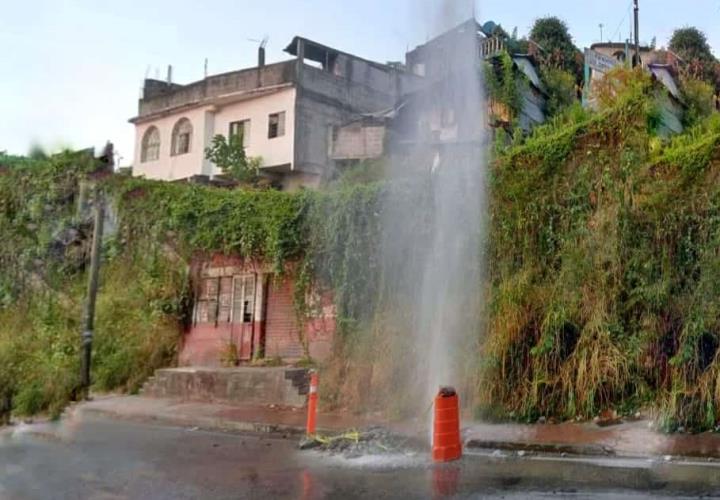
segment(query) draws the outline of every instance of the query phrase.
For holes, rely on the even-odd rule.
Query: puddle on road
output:
[[[333,465],[351,468],[378,469],[403,469],[421,467],[432,464],[429,458],[416,453],[393,453],[377,455],[365,455],[354,457],[348,457],[341,454],[330,454],[320,451],[312,450],[308,455],[324,465]]]

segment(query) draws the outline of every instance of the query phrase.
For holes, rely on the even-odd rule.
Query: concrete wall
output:
[[[295,118],[295,106],[296,92],[295,88],[290,87],[279,92],[221,107],[215,117],[215,134],[228,135],[230,122],[249,119],[251,123],[250,128],[250,137],[246,140],[247,147],[246,152],[249,157],[262,157],[264,167],[274,167],[282,165],[292,166],[294,155]],[[286,112],[284,136],[272,139],[268,138],[268,129],[269,115],[278,112]],[[221,173],[217,168],[213,173]]]
[[[249,157],[262,157],[264,167],[275,167],[286,164],[291,169],[294,154],[295,116],[296,90],[290,86],[273,93],[225,105],[201,106],[184,111],[178,111],[165,116],[136,124],[134,174],[148,178],[172,181],[199,175],[218,175],[222,171],[206,161],[204,152],[216,134],[228,136],[230,122],[250,119],[251,123],[247,151]],[[182,118],[187,118],[193,126],[192,144],[189,153],[177,156],[171,156],[171,139],[173,127]],[[142,137],[150,126],[155,126],[159,129],[161,137],[160,158],[146,163],[141,161]],[[268,125],[269,113],[286,112],[285,136],[268,139]]]
[[[146,97],[139,101],[139,116],[130,121],[136,123],[135,173],[154,179],[177,180],[200,174],[212,176],[220,172],[204,159],[204,151],[215,134],[227,135],[230,122],[251,119],[251,130],[247,152],[250,157],[261,156],[268,172],[278,178],[284,189],[292,190],[300,186],[317,186],[325,178],[332,177],[334,164],[331,158],[333,128],[346,124],[364,114],[381,112],[393,108],[416,79],[397,69],[338,52],[331,68],[325,70],[306,64],[300,59],[218,75],[184,86],[152,80],[146,81]],[[190,153],[181,158],[170,158],[170,138],[173,124],[182,116],[188,116],[194,127],[193,146]],[[159,127],[162,138],[160,160],[140,163],[142,134],[152,125]],[[286,113],[284,137],[268,139],[268,114],[282,111]],[[275,92],[271,95],[260,95],[268,92]]]
[[[144,176],[151,179],[159,179],[171,181],[185,178],[202,173],[204,152],[206,145],[204,132],[206,123],[205,108],[197,108],[177,113],[148,122],[137,124],[135,128],[135,150],[133,172],[135,176]],[[182,155],[171,156],[172,131],[176,123],[182,118],[186,118],[191,122],[193,129],[190,152]],[[141,162],[142,139],[146,131],[153,126],[157,127],[159,131],[161,140],[159,157],[157,160]]]
[[[402,87],[406,85],[402,73],[396,70],[343,54],[340,54],[337,59],[332,74],[354,83],[385,94],[402,94],[404,90]]]
[[[607,56],[615,58],[620,61],[625,61],[625,51],[626,47],[624,43],[604,43],[600,44],[593,44],[590,49]],[[644,46],[640,46],[640,57],[643,65],[659,63],[666,63],[667,56],[662,52]],[[635,53],[635,45],[629,44],[629,55],[628,62],[632,61]]]
[[[309,388],[307,370],[295,368],[261,368],[255,367],[222,369],[218,368],[207,369],[194,367],[190,368],[164,369],[156,371],[155,375],[145,385],[142,390],[143,396],[177,399],[186,401],[219,402],[237,404],[247,404],[304,406]]]
[[[322,174],[329,177],[332,173],[333,163],[330,157],[333,128],[343,125],[357,118],[360,113],[374,113],[392,108],[397,102],[394,79],[389,77],[384,80],[378,80],[374,72],[360,73],[361,81],[352,81],[306,65],[303,69],[298,91],[297,112],[298,129],[295,144],[296,170]],[[388,86],[384,91],[375,89],[379,82]]]
[[[153,114],[172,110],[179,107],[199,104],[209,100],[230,94],[250,91],[258,88],[294,82],[295,76],[295,61],[291,60],[258,68],[252,68],[211,76],[203,80],[183,86],[174,85],[165,92],[161,91],[156,80],[149,88],[148,97],[140,100],[139,105],[139,117],[143,117]]]

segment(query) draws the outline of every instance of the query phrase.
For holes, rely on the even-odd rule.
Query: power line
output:
[[[620,22],[616,30],[612,36],[612,37],[608,39],[608,41],[612,41],[618,37],[619,37],[621,31],[623,27],[623,26],[628,19],[633,8],[632,4],[630,4],[624,16]]]

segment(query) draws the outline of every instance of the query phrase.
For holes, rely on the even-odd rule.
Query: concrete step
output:
[[[147,395],[150,391],[151,393],[154,386],[156,378],[155,376],[152,376],[147,379],[143,385],[138,391],[138,395]]]
[[[181,399],[185,401],[210,402],[220,402],[233,404],[273,404],[287,406],[304,406],[309,392],[309,377],[307,369],[289,368],[243,367],[239,368],[181,368],[157,370],[154,376],[149,379],[139,393],[146,397]]]

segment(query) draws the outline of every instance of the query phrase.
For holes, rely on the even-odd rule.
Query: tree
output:
[[[47,160],[49,156],[47,152],[44,147],[36,143],[31,145],[28,154],[28,158],[35,160]]]
[[[576,93],[576,81],[574,75],[566,71],[557,68],[547,67],[542,70],[541,75],[548,97],[546,109],[548,117],[552,117],[557,115],[578,101]]]
[[[716,84],[718,79],[717,62],[713,54],[705,34],[700,30],[694,27],[686,27],[675,30],[669,43],[669,49],[679,56],[683,61],[682,68],[683,72],[687,76],[692,78],[699,79]]]
[[[223,135],[215,135],[213,139],[210,147],[206,148],[205,153],[206,159],[212,162],[216,165],[227,175],[236,181],[247,183],[254,183],[258,180],[259,169],[262,161],[259,157],[252,158],[248,158],[244,147],[242,135],[231,135],[228,141]]]
[[[684,114],[684,121],[686,126],[692,126],[712,114],[715,108],[714,99],[714,87],[710,84],[704,81],[690,78],[682,78],[682,87],[683,97],[687,108]]]
[[[580,52],[574,44],[567,25],[564,21],[556,17],[544,17],[536,20],[530,33],[530,40],[540,49],[538,58],[541,66],[563,69],[570,72],[577,77],[581,77],[581,66],[578,62],[578,56]]]

